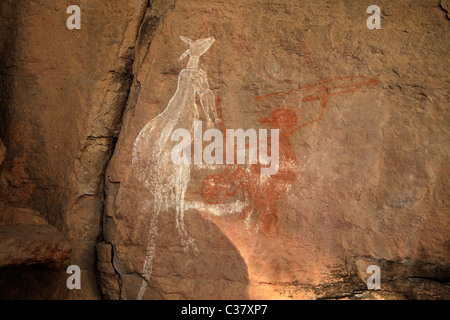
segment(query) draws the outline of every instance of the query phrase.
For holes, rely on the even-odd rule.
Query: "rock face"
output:
[[[62,262],[69,258],[71,250],[69,243],[59,231],[54,227],[49,225],[45,219],[37,212],[27,208],[18,208],[10,207],[3,203],[0,203],[0,267],[19,265],[24,264],[49,263],[57,263]]]
[[[0,238],[1,242],[0,251],[0,267],[6,266],[23,264],[44,263],[50,262],[55,263],[62,262],[69,258],[71,249],[67,242],[60,232],[56,230],[53,226],[45,225],[26,225],[16,226],[0,226]]]
[[[2,142],[0,138],[0,165],[2,164],[6,156],[6,148]]]
[[[73,250],[68,262],[82,267],[83,290],[65,290],[66,270],[50,269],[55,281],[44,291],[44,298],[171,299],[436,299],[449,298],[449,138],[448,1],[381,1],[381,30],[371,30],[366,27],[367,3],[325,0],[317,1],[186,1],[114,1],[114,5],[98,0],[81,3],[81,30],[69,30],[65,27],[66,7],[52,0],[20,1],[7,0],[0,3],[0,60],[0,137],[8,151],[0,170],[0,196],[3,201],[37,210],[68,239]],[[201,121],[203,129],[258,129],[279,129],[279,168],[275,175],[260,176],[263,165],[202,165],[173,166],[168,152],[178,143],[168,139],[175,128],[192,130],[194,119]],[[381,290],[367,290],[368,266],[375,265],[381,269]],[[214,42],[207,48],[193,41],[214,37]],[[22,221],[20,214],[1,218],[8,221]],[[20,277],[20,270],[9,269],[4,272]],[[29,280],[37,270],[26,269]],[[20,280],[10,281],[7,286],[14,288]],[[33,288],[24,295],[32,298]]]
[[[30,225],[25,225],[21,226],[0,226],[0,238],[1,242],[0,251],[0,267],[12,265],[53,262],[61,262],[69,258],[70,252],[70,248],[61,233],[51,226],[45,225],[36,226]]]
[[[1,25],[0,37],[1,77],[0,93],[1,105],[0,135],[8,150],[0,175],[0,198],[13,205],[30,207],[38,211],[69,240],[73,249],[69,263],[79,266],[82,270],[83,290],[68,291],[64,282],[67,277],[65,270],[60,272],[63,280],[56,283],[54,290],[48,289],[49,296],[59,298],[100,298],[95,277],[95,247],[101,236],[101,221],[104,191],[103,182],[105,169],[119,129],[119,125],[131,78],[132,54],[138,27],[147,6],[147,1],[116,1],[113,6],[99,0],[81,4],[81,30],[70,30],[66,28],[66,19],[71,15],[66,13],[67,5],[52,0],[19,2],[8,0],[0,3]]]
[[[301,3],[254,1],[231,3],[204,1],[178,1],[171,6],[162,1],[154,1],[143,22],[152,29],[141,28],[133,68],[134,80],[123,119],[123,125],[106,177],[107,198],[104,222],[105,242],[98,245],[101,286],[104,294],[111,298],[136,299],[150,262],[152,271],[143,299],[189,298],[193,299],[216,298],[425,298],[448,297],[448,182],[447,178],[448,128],[444,119],[448,117],[448,71],[444,61],[448,61],[448,20],[438,1],[410,4],[406,1],[380,4],[384,13],[381,30],[369,30],[364,22],[368,17],[363,4],[327,1]],[[188,61],[177,59],[189,47],[178,36],[196,39],[215,37],[215,42],[201,58],[199,66],[204,70],[215,97],[220,97],[223,122],[227,128],[280,128],[280,172],[261,181],[256,167],[192,166],[185,196],[185,227],[199,251],[185,249],[179,218],[180,202],[169,198],[168,208],[160,210],[150,186],[157,176],[144,182],[136,176],[135,140],[148,122],[163,134],[165,123],[161,114],[185,78],[177,79]],[[382,291],[373,294],[367,291],[368,265],[378,265],[381,270]],[[155,163],[162,154],[148,149],[148,163]],[[294,133],[285,133],[299,124],[308,124]],[[206,122],[198,100],[199,118]],[[229,191],[241,187],[235,195]],[[170,171],[168,162],[163,172]],[[171,114],[177,120],[178,111]]]

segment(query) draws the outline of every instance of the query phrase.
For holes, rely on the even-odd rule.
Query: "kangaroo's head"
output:
[[[180,39],[184,42],[190,45],[190,48],[183,53],[180,57],[180,60],[184,58],[185,56],[190,55],[191,57],[198,58],[206,52],[211,46],[215,40],[213,37],[203,39],[199,39],[194,41],[186,37],[180,35]]]

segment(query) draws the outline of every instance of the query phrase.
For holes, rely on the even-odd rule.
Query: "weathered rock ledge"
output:
[[[46,220],[40,214],[33,210],[26,208],[18,208],[10,207],[3,203],[0,203],[0,267],[24,264],[28,264],[45,263],[49,262],[54,263],[62,262],[69,258],[71,250],[69,244],[63,235],[54,227],[48,224]]]

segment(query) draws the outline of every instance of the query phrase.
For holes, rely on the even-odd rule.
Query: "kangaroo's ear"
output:
[[[193,41],[190,39],[184,36],[180,36],[180,39],[184,42],[190,45],[192,45]]]
[[[190,54],[190,50],[189,49],[185,51],[179,58],[179,60],[181,60],[185,58],[186,56]]]

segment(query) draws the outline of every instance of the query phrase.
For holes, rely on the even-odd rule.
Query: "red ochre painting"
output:
[[[261,176],[261,163],[250,165],[248,169],[235,164],[229,164],[221,174],[213,174],[206,177],[201,184],[200,193],[205,202],[209,204],[217,204],[224,203],[230,198],[238,196],[240,190],[243,200],[249,202],[240,214],[240,219],[245,219],[253,215],[261,226],[264,236],[278,235],[279,231],[278,203],[296,180],[299,172],[299,162],[290,141],[290,136],[299,130],[322,120],[331,97],[346,94],[351,94],[361,88],[377,86],[378,80],[359,76],[346,76],[325,80],[288,91],[276,92],[256,97],[254,101],[275,100],[279,98],[290,98],[291,104],[299,102],[310,102],[319,101],[321,106],[319,115],[314,119],[305,123],[298,123],[298,115],[290,107],[281,107],[274,110],[269,117],[260,119],[260,124],[268,124],[272,127],[279,130],[279,168],[277,174]],[[221,129],[226,136],[226,125],[221,113],[221,101],[219,96],[216,103],[216,108],[218,116],[221,121]],[[270,145],[270,139],[266,142]]]

